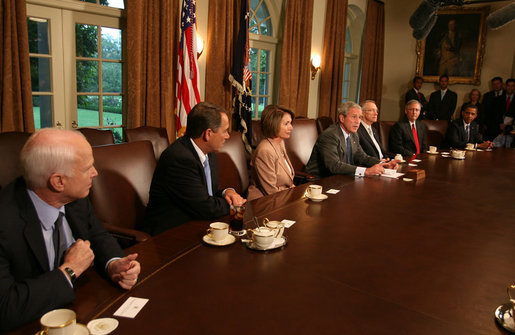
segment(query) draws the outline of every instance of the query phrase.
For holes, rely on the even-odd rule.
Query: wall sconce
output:
[[[311,58],[311,70],[312,76],[311,74],[311,79],[314,80],[316,75],[320,68],[321,62],[321,60],[320,55],[317,54],[313,54]]]
[[[204,43],[201,37],[197,34],[196,36],[197,46],[197,57],[198,59],[201,55],[203,51],[204,47]]]

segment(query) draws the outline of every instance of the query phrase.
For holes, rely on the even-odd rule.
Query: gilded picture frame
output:
[[[427,82],[437,82],[440,75],[445,74],[449,75],[449,82],[453,84],[468,84],[479,85],[486,40],[486,18],[490,10],[488,6],[466,8],[454,6],[445,8],[437,12],[438,18],[426,39],[417,41],[416,51],[417,55],[416,75],[421,77]]]

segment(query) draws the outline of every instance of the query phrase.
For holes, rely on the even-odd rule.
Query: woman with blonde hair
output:
[[[288,139],[293,128],[292,123],[294,119],[294,113],[288,109],[275,105],[268,105],[263,111],[261,117],[261,127],[264,138],[254,151],[251,163],[253,180],[248,192],[248,200],[271,194],[294,187],[293,181],[295,173],[285,149],[284,139]]]

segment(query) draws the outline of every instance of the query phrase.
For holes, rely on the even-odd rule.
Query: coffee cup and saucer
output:
[[[318,185],[309,185],[307,189],[306,188],[305,196],[309,199],[315,202],[319,202],[324,200],[328,198],[328,196],[324,194],[322,194],[322,186]]]
[[[451,157],[454,159],[460,160],[464,160],[465,158],[465,154],[466,152],[462,150],[452,150],[451,153]]]
[[[73,310],[67,309],[57,309],[49,312],[43,315],[40,320],[41,327],[42,327],[40,331],[35,334],[37,335],[89,335],[90,333],[87,327],[84,325],[76,322],[76,314]]]
[[[439,154],[438,150],[437,152],[437,147],[435,146],[429,146],[429,150],[426,152],[429,154],[434,154],[432,155]]]
[[[266,251],[276,249],[281,247],[285,245],[287,241],[286,237],[282,235],[284,231],[284,224],[281,223],[282,227],[278,224],[275,229],[269,228],[280,221],[269,221],[268,223],[270,227],[266,226],[248,230],[251,234],[251,240],[242,240],[248,248],[255,250],[262,251]]]
[[[399,163],[404,163],[406,162],[401,154],[396,154],[394,158],[394,160],[395,160]]]
[[[475,151],[476,149],[476,144],[472,143],[467,143],[465,149],[469,151]]]
[[[225,246],[233,243],[237,240],[233,235],[229,234],[229,224],[222,222],[215,222],[210,224],[210,228],[207,230],[207,234],[203,236],[202,240],[206,243],[210,245],[217,246]]]

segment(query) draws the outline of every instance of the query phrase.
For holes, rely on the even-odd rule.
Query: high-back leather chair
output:
[[[427,140],[427,146],[441,146],[445,138],[448,126],[448,120],[421,120],[427,126],[427,132],[426,136]]]
[[[148,234],[134,229],[138,223],[143,220],[149,197],[149,193],[152,177],[156,166],[156,162],[152,145],[148,140],[135,142],[92,147],[98,176],[93,179],[90,198],[98,218],[111,233],[116,236],[122,245],[126,247],[136,242],[140,242],[149,238]]]
[[[78,131],[82,133],[90,144],[92,146],[104,145],[109,144],[114,144],[114,138],[113,134],[111,130],[104,130],[92,128],[79,128]]]
[[[161,154],[169,145],[169,139],[167,133],[166,128],[162,128],[147,126],[137,127],[139,128],[127,129],[125,130],[126,142],[131,142],[149,140],[152,144],[156,160],[158,160]]]
[[[230,138],[226,141],[221,149],[217,154],[218,163],[219,187],[223,189],[229,187],[233,188],[240,194],[246,194],[249,184],[249,180],[248,167],[241,133],[233,130],[230,134]]]
[[[0,133],[0,159],[3,161],[0,165],[0,189],[3,188],[13,180],[22,174],[20,160],[19,158],[21,150],[29,137],[30,137],[31,133],[17,132],[7,132],[3,133]]]
[[[295,119],[293,123],[293,129],[291,133],[290,138],[285,140],[285,144],[286,150],[296,174],[297,175],[301,174],[310,157],[313,148],[318,137],[318,134],[315,119]],[[306,175],[307,179],[311,180],[313,176]]]
[[[252,124],[251,143],[251,147],[254,149],[258,146],[260,142],[264,137],[262,133],[260,120],[252,120]]]
[[[393,126],[395,123],[395,121],[379,121],[379,134],[383,147],[386,151],[387,152],[389,152],[389,137],[390,131]]]
[[[328,116],[321,116],[316,119],[316,122],[318,134],[322,133],[322,132],[335,122]]]

